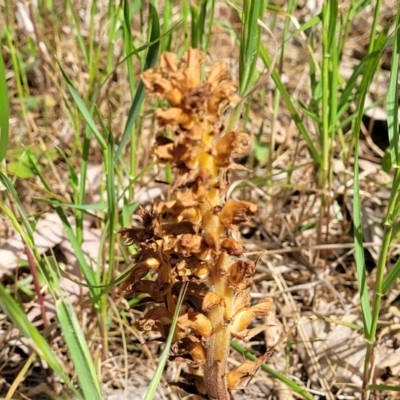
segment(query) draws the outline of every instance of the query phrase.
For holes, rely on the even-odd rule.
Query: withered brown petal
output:
[[[210,337],[212,333],[212,328],[210,320],[203,314],[194,311],[190,311],[178,317],[178,326],[182,329],[193,332],[206,339]]]
[[[226,202],[222,209],[219,217],[221,222],[225,227],[229,229],[233,225],[238,224],[247,220],[249,216],[251,216],[255,214],[257,210],[257,206],[251,202],[243,201],[231,200]]]
[[[166,288],[162,288],[165,290],[161,290],[158,285],[154,282],[149,280],[141,280],[132,285],[132,292],[136,293],[149,294],[149,295],[155,302],[160,303],[164,300],[164,297]]]
[[[215,62],[212,66],[208,75],[207,82],[214,86],[214,87],[218,85],[222,82],[230,79],[230,76],[228,67],[226,63],[222,61]]]
[[[181,249],[186,253],[196,253],[200,251],[202,241],[202,237],[198,235],[187,234],[183,234],[180,239],[180,241]]]
[[[179,355],[190,354],[191,358],[198,363],[203,363],[206,359],[206,351],[204,347],[199,339],[191,335],[190,335],[181,339],[173,344],[172,349],[175,355]]]
[[[269,358],[270,354],[267,353],[253,361],[246,360],[238,367],[229,372],[227,376],[227,385],[230,390],[238,389],[244,386],[248,378],[252,377],[262,364],[264,362]]]
[[[235,314],[231,323],[231,332],[236,334],[241,332],[245,330],[248,326],[253,318],[263,316],[267,316],[270,312],[273,306],[273,302],[271,298],[267,298],[262,300],[257,304],[251,307],[247,307],[240,310]]]
[[[165,235],[169,235],[192,234],[197,234],[199,230],[199,226],[190,221],[186,220],[185,221],[181,221],[176,223],[164,224],[162,226],[163,231]]]
[[[169,74],[173,72],[176,72],[178,68],[178,58],[176,54],[172,52],[163,52],[160,57],[160,67],[163,73]]]
[[[236,101],[238,97],[234,96],[237,90],[237,85],[233,82],[226,82],[214,88],[213,93],[208,103],[208,111],[210,116],[219,117],[224,108],[225,103],[230,102]]]
[[[191,129],[193,122],[191,116],[185,113],[182,109],[175,107],[167,109],[159,109],[155,112],[158,119],[158,122],[161,127],[169,125],[170,126],[180,126],[186,129]]]
[[[181,91],[176,87],[168,80],[162,77],[160,73],[153,69],[149,69],[141,74],[141,78],[146,88],[149,92],[153,94],[157,94],[168,101],[172,106],[178,106],[181,102],[183,95]]]
[[[199,397],[205,399],[210,399],[206,394],[206,390],[203,377],[198,375],[190,374],[183,372],[181,374],[181,381],[177,383],[173,382],[174,383],[169,383],[170,386],[174,386],[178,387],[188,393]]]
[[[230,286],[231,286],[235,289],[239,290],[244,290],[251,286],[252,282],[252,278],[255,272],[255,267],[256,269],[255,263],[249,260],[239,260],[231,265],[229,276],[228,278]]]
[[[120,230],[119,233],[121,237],[122,240],[128,245],[136,244],[141,243],[152,238],[154,234],[145,228],[139,228],[133,227],[131,228],[125,228]]]
[[[184,71],[186,78],[186,84],[187,90],[191,88],[198,85],[200,83],[200,79],[201,65],[203,61],[203,52],[198,49],[191,48],[184,54],[183,59],[186,63],[186,67]]]
[[[207,292],[205,296],[202,303],[202,311],[204,312],[208,312],[213,308],[215,307],[224,305],[225,302],[224,299],[219,296],[215,293],[211,292]]]
[[[245,152],[249,145],[248,135],[242,132],[238,131],[230,131],[224,135],[216,142],[215,149],[215,160],[218,166],[222,167],[226,167],[230,165],[232,155],[237,155],[241,154]]]
[[[235,256],[241,256],[245,251],[244,247],[239,242],[232,238],[225,238],[221,243],[221,248],[229,254]]]
[[[173,155],[174,150],[174,146],[173,142],[168,144],[155,146],[153,152],[154,154],[158,159],[161,163],[165,163],[174,161],[174,153]]]
[[[159,331],[161,327],[167,325],[171,325],[172,321],[172,316],[170,312],[166,308],[162,306],[156,306],[149,310],[144,316],[144,317],[139,319],[137,323],[138,328],[142,331],[150,331],[154,330]]]

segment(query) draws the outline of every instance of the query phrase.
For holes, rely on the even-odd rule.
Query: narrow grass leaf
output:
[[[389,87],[387,95],[387,116],[388,124],[389,146],[392,161],[392,165],[396,168],[400,167],[399,133],[398,118],[399,109],[398,92],[398,79],[399,57],[400,35],[400,13],[397,14],[396,28],[394,36],[393,45]]]
[[[101,388],[97,375],[96,369],[93,363],[92,356],[75,312],[70,302],[67,300],[63,291],[59,284],[60,280],[53,271],[48,259],[46,259],[48,264],[47,273],[45,275],[49,289],[55,302],[56,311],[64,338],[65,338],[74,366],[76,374],[83,392],[86,399],[102,400]]]
[[[160,358],[155,374],[150,384],[148,392],[146,393],[145,400],[152,400],[155,394],[163,373],[164,372],[164,368],[168,358],[176,326],[178,317],[180,312],[183,300],[187,289],[188,283],[186,282],[182,287],[178,299],[177,304],[168,336],[166,342],[165,347]]]
[[[359,158],[358,153],[359,149],[358,147],[359,137],[364,108],[365,100],[371,83],[379,64],[381,55],[385,46],[387,35],[387,31],[383,30],[379,35],[374,47],[371,52],[371,56],[366,63],[359,90],[358,107],[356,113],[356,117],[352,126],[351,135],[354,148],[354,186],[353,207],[355,254],[357,274],[364,327],[364,334],[368,341],[374,341],[374,325],[378,322],[374,320],[372,313],[375,315],[377,310],[372,310],[368,293],[368,287],[366,279],[366,272],[363,241],[362,226],[361,200],[360,193],[360,181],[358,160]],[[367,361],[364,367],[367,368]],[[374,48],[379,49],[374,52]]]
[[[354,156],[354,184],[353,207],[354,231],[355,253],[357,276],[361,302],[364,328],[366,334],[370,331],[372,319],[371,305],[369,300],[368,287],[366,273],[364,251],[363,241],[362,224],[361,202],[360,191],[360,182],[358,160],[358,148],[356,148]]]
[[[372,384],[367,387],[367,390],[385,391],[400,392],[400,385],[396,386],[387,385],[381,384]],[[392,398],[394,398],[393,396]]]
[[[31,339],[31,344],[38,356],[46,362],[52,369],[56,373],[57,373],[79,399],[83,399],[71,382],[68,376],[65,374],[64,369],[60,362],[52,351],[46,340],[41,336],[39,332],[28,319],[24,310],[21,309],[19,305],[10,295],[4,286],[0,282],[0,307],[7,316],[26,338]]]
[[[8,146],[9,130],[9,103],[6,82],[5,68],[2,54],[0,51],[0,115],[0,163],[5,159],[7,151]]]
[[[18,210],[19,216],[23,225],[25,229],[26,233],[22,230],[20,226],[14,226],[18,231],[22,235],[24,235],[26,243],[30,246],[29,247],[33,246],[33,230],[30,222],[27,216],[17,193],[13,185],[6,175],[0,172],[0,182],[4,185],[11,195],[12,199],[13,199],[14,203]],[[0,206],[6,207],[4,203],[0,202]],[[17,217],[13,215],[14,219]]]
[[[317,164],[321,165],[322,161],[321,156],[318,152],[314,145],[313,139],[310,136],[293,104],[290,94],[288,93],[279,76],[276,70],[273,70],[271,76],[275,84],[287,106],[293,120],[307,144],[310,155]],[[260,43],[260,50],[259,54],[265,66],[268,68],[271,66],[271,62],[270,58],[267,53],[266,49]]]
[[[62,67],[61,63],[57,60],[58,64],[67,86],[70,93],[83,117],[95,136],[101,147],[104,151],[107,147],[107,145],[102,135],[99,131],[93,119],[91,114],[87,108],[83,100],[79,94],[74,87],[72,83]]]
[[[144,97],[144,86],[141,80],[137,89],[130,109],[122,138],[115,155],[114,161],[118,160],[125,145],[130,135],[131,130],[139,113]],[[145,70],[154,66],[157,60],[160,43],[159,41],[160,37],[160,24],[156,8],[149,2],[150,12],[149,21],[151,21],[151,29],[149,41],[154,43],[149,48],[146,58],[144,70]]]
[[[133,52],[132,39],[131,29],[130,10],[129,0],[124,0],[123,4],[124,26],[123,24],[125,54],[129,54]],[[132,99],[134,94],[134,90],[135,80],[133,68],[133,64],[130,59],[127,63],[128,75],[129,83]]]
[[[107,209],[107,204],[103,203],[85,204],[79,204],[65,203],[54,200],[53,199],[45,198],[38,197],[37,199],[50,204],[55,208],[56,207],[61,207],[61,206],[73,209],[75,209],[83,211],[102,211],[106,209]]]
[[[400,275],[400,258],[398,258],[395,264],[385,278],[382,287],[382,294],[385,295],[396,282]]]
[[[397,16],[393,44],[393,50],[391,68],[389,87],[387,98],[388,132],[389,130],[389,149],[391,156],[392,165],[395,169],[395,177],[399,176],[400,160],[399,137],[398,114],[399,105],[398,102],[398,76],[400,45],[400,12]],[[393,267],[383,281],[382,292],[385,293],[393,286],[400,274],[400,259],[398,259]],[[394,236],[399,232],[399,224],[394,224],[394,221],[398,219],[399,211],[398,186],[399,184],[398,179],[395,178],[393,182],[392,189],[396,194],[397,199],[395,202],[394,212],[389,216],[394,225],[391,240],[392,241]]]
[[[321,13],[316,16],[315,16],[308,20],[285,39],[285,43],[289,42],[292,39],[299,34],[306,31],[306,30],[310,29],[315,26],[316,26],[321,22],[322,18],[322,13]]]
[[[239,73],[239,92],[242,97],[251,88],[252,82],[256,68],[256,64],[259,52],[261,32],[261,27],[258,23],[258,19],[262,19],[264,14],[265,6],[265,2],[262,0],[245,0],[243,4],[243,14],[242,37],[240,44]]]

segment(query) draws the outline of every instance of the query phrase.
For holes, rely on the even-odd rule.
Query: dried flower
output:
[[[238,226],[247,221],[257,212],[257,206],[251,202],[230,200],[223,202],[224,192],[228,186],[229,169],[236,167],[232,159],[248,149],[248,136],[240,131],[222,132],[220,118],[226,107],[237,100],[236,86],[230,79],[227,65],[221,61],[213,65],[204,82],[200,81],[204,53],[195,49],[189,49],[180,60],[172,53],[164,53],[161,57],[159,69],[150,69],[142,74],[142,79],[148,92],[168,101],[170,108],[156,110],[156,116],[161,132],[157,135],[154,146],[154,153],[160,163],[169,163],[174,168],[175,178],[172,186],[175,196],[172,201],[155,203],[150,211],[139,210],[144,227],[122,229],[121,234],[126,243],[137,245],[136,264],[125,284],[125,289],[133,293],[146,293],[150,299],[159,304],[150,309],[136,324],[142,331],[157,330],[166,339],[176,309],[178,296],[184,282],[189,284],[180,313],[171,350],[171,360],[188,364],[194,374],[183,374],[181,382],[175,384],[189,392],[208,399],[228,400],[232,397],[230,391],[236,389],[259,368],[261,361],[247,362],[230,372],[226,371],[231,337],[247,340],[266,327],[247,329],[253,318],[268,315],[273,304],[270,298],[250,307],[249,290],[255,270],[255,263],[245,257]],[[162,131],[166,125],[173,134],[170,138],[163,136]],[[150,272],[151,280],[145,278]]]

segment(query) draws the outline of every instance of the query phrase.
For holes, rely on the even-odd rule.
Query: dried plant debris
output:
[[[150,210],[140,209],[143,227],[122,229],[121,234],[126,243],[136,245],[135,266],[125,283],[125,290],[132,294],[145,293],[155,303],[136,324],[141,331],[158,331],[165,340],[169,332],[182,283],[188,282],[189,286],[179,316],[171,352],[170,360],[186,363],[190,369],[176,385],[203,398],[224,400],[232,398],[231,391],[242,387],[260,366],[263,358],[253,362],[246,362],[231,371],[227,371],[227,360],[231,338],[248,340],[266,327],[248,329],[253,318],[268,315],[273,305],[271,299],[264,299],[251,307],[249,292],[256,264],[245,257],[238,224],[248,221],[257,211],[257,205],[245,201],[223,200],[229,184],[229,170],[235,167],[232,157],[246,152],[248,146],[248,136],[240,131],[225,132],[222,114],[230,104],[237,101],[236,86],[230,79],[227,65],[220,61],[212,66],[204,81],[201,79],[204,56],[200,50],[189,49],[180,61],[173,52],[161,55],[160,69],[150,69],[141,75],[148,92],[168,102],[171,107],[155,110],[160,130],[155,140],[154,153],[160,163],[169,163],[174,168],[173,201],[155,203]],[[165,136],[165,126],[170,134]],[[152,279],[146,279],[150,272]]]

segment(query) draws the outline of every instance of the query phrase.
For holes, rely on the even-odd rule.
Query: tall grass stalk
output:
[[[384,222],[384,229],[382,243],[379,257],[377,267],[376,277],[373,294],[371,321],[369,329],[365,331],[365,335],[367,346],[364,365],[363,382],[363,399],[367,399],[372,370],[374,369],[373,360],[374,349],[376,344],[376,335],[379,317],[381,310],[382,297],[385,293],[384,285],[385,283],[385,273],[387,266],[389,247],[394,238],[393,232],[398,226],[398,219],[400,215],[400,161],[399,138],[398,111],[399,106],[398,95],[398,76],[399,60],[400,38],[400,15],[398,12],[396,20],[395,29],[393,40],[393,50],[389,88],[387,96],[387,110],[389,133],[389,147],[394,174],[388,208]],[[375,13],[376,21],[380,8],[380,2],[377,2]],[[375,40],[369,48],[370,52],[375,50]]]

